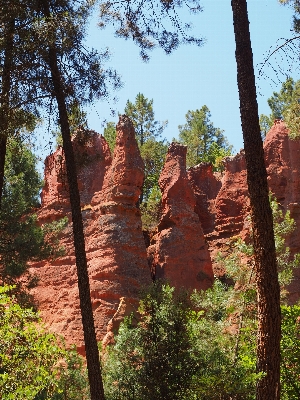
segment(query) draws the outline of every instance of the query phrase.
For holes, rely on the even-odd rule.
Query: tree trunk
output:
[[[74,242],[78,282],[80,304],[84,336],[91,400],[105,400],[101,372],[92,308],[86,255],[83,225],[80,203],[80,198],[78,186],[75,159],[72,144],[64,91],[62,79],[58,66],[57,55],[57,51],[54,44],[49,46],[49,62],[56,100],[57,100],[60,123],[63,141],[63,147],[65,156],[72,216]],[[46,18],[50,18],[50,12],[48,0],[42,0],[44,11]]]
[[[272,215],[271,207],[269,203],[267,178],[262,141],[260,133],[252,50],[251,45],[246,0],[231,0],[236,46],[237,78],[239,91],[241,120],[244,140],[244,146],[247,169],[247,179],[251,205],[257,287],[258,311],[257,371],[265,373],[265,376],[258,381],[256,395],[256,399],[263,400],[279,400],[280,396],[280,342],[281,334],[280,291],[278,279],[275,246]]]
[[[13,18],[7,25],[5,30],[4,45],[4,61],[2,75],[2,87],[0,101],[1,102],[0,107],[0,206],[1,208],[1,203],[4,181],[4,172],[7,142],[9,122],[10,96],[11,80],[11,76],[13,57],[13,39],[15,23]]]

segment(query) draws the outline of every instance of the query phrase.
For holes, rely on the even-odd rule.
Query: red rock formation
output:
[[[83,132],[79,130],[73,138],[73,145],[78,171],[78,184],[80,192],[81,202],[82,207],[89,204],[95,192],[101,190],[105,173],[111,162],[111,157],[108,145],[102,136],[93,131],[85,131]],[[48,156],[45,161],[45,174],[44,178],[45,184],[41,194],[42,206],[42,211],[39,216],[41,222],[50,222],[60,218],[70,211],[69,191],[67,182],[65,160],[62,147],[59,146],[55,153]]]
[[[287,129],[283,121],[277,120],[269,132],[264,143],[265,159],[268,176],[269,189],[273,194],[282,207],[283,211],[289,210],[296,223],[296,229],[287,240],[286,243],[290,248],[292,254],[300,253],[300,181],[299,177],[300,167],[300,140],[293,140],[289,138]],[[215,233],[206,237],[209,241],[212,259],[215,260],[215,257],[219,250],[225,249],[229,237],[235,235],[239,235],[246,238],[249,231],[249,224],[245,223],[246,216],[250,214],[250,207],[247,186],[247,175],[244,154],[242,152],[234,157],[229,157],[225,159],[225,172],[222,181],[222,186],[215,200],[216,217],[215,224]],[[289,288],[291,301],[295,301],[299,297],[300,291],[300,271],[298,268],[294,273],[295,278]],[[223,272],[218,270],[218,263],[214,263],[214,271],[216,275]]]
[[[242,150],[240,153],[233,157],[227,157],[224,159],[225,167],[224,175],[222,179],[222,187],[218,193],[215,202],[216,217],[215,222],[215,229],[219,237],[228,237],[238,233],[243,229],[244,221],[245,217],[249,214],[250,210],[249,196],[248,194],[246,165],[244,153]]]
[[[94,285],[93,298],[108,302],[114,305],[113,311],[117,309],[120,297],[124,297],[127,304],[137,304],[140,286],[151,282],[150,271],[148,266],[145,242],[143,236],[140,211],[137,206],[143,182],[144,174],[143,170],[144,166],[138,148],[132,123],[126,115],[120,117],[117,127],[117,138],[112,165],[105,176],[102,191],[95,194],[91,202],[95,214],[99,215],[94,224],[98,227],[97,235],[91,241],[91,235],[87,232],[89,239],[90,272],[92,281]],[[106,287],[102,284],[104,280]]]
[[[204,237],[198,215],[194,212],[196,202],[194,194],[186,172],[186,146],[181,145],[176,143],[172,143],[169,148],[164,167],[160,176],[159,183],[162,193],[162,217],[157,229],[156,235],[152,238],[151,245],[148,249],[148,253],[155,271],[156,278],[164,278],[168,280],[172,286],[200,289],[205,289],[212,285],[213,279],[212,267],[209,252]]]
[[[118,133],[113,162],[107,144],[102,137],[92,132],[86,141],[80,134],[72,141],[77,155],[78,174],[84,221],[92,300],[98,339],[105,337],[106,344],[113,340],[113,334],[122,318],[136,308],[139,286],[151,281],[147,263],[145,243],[143,238],[140,214],[137,204],[143,180],[143,165],[134,136],[133,126],[127,116],[121,116],[117,128]],[[170,146],[159,183],[162,191],[162,217],[148,250],[150,263],[158,278],[164,277],[173,285],[180,287],[204,289],[211,285],[213,278],[211,258],[215,260],[216,253],[226,247],[230,237],[234,235],[246,236],[248,229],[244,222],[249,212],[249,203],[246,179],[246,167],[243,153],[225,159],[225,170],[221,180],[213,174],[211,166],[203,163],[187,171],[185,165],[186,147],[175,143]],[[38,276],[39,284],[32,292],[39,304],[42,317],[51,330],[64,335],[68,343],[76,342],[79,351],[84,352],[79,305],[71,222],[62,233],[61,244],[65,246],[66,255],[54,261],[45,261],[31,264],[30,272]],[[287,241],[293,253],[300,252],[300,141],[290,140],[284,123],[278,121],[268,134],[265,143],[265,155],[270,189],[285,210],[289,209],[297,224],[297,229]],[[45,186],[42,193],[42,205],[39,216],[40,223],[56,220],[65,214],[71,219],[62,148],[46,159]],[[294,283],[290,286],[295,300],[300,291],[300,271],[296,271]],[[210,255],[202,230],[202,223],[210,246]],[[215,274],[223,273],[215,262],[214,267]]]
[[[299,177],[300,167],[300,140],[293,140],[289,138],[287,129],[283,121],[277,120],[276,122],[268,133],[264,145],[265,157],[268,176],[268,181],[270,189],[282,206],[286,209],[291,209],[294,218],[299,218],[297,209],[300,204],[300,181]]]
[[[188,178],[191,184],[196,200],[195,211],[199,217],[204,234],[208,234],[214,231],[215,223],[215,216],[216,212],[215,207],[215,200],[222,185],[220,174],[214,174],[212,164],[208,163],[202,163],[188,169]]]
[[[287,129],[283,121],[277,120],[267,135],[265,140],[264,147],[269,186],[271,191],[282,206],[284,211],[289,210],[296,223],[296,229],[287,240],[287,244],[290,248],[292,254],[300,253],[300,161],[300,140],[293,140],[289,138]],[[291,295],[289,300],[294,301],[299,298],[300,292],[300,269],[296,269],[294,273],[294,279],[289,288]]]
[[[83,146],[85,153],[77,148],[77,160],[86,160],[79,172],[79,182],[83,199],[83,215],[85,231],[87,256],[89,268],[91,295],[97,336],[100,341],[106,333],[108,323],[118,309],[120,298],[125,297],[127,304],[137,304],[138,292],[140,285],[151,281],[146,255],[146,249],[142,233],[140,213],[136,206],[143,181],[143,165],[136,142],[133,126],[129,119],[123,115],[117,126],[117,140],[113,162],[107,171],[109,158],[106,152],[108,148],[103,138],[100,139],[101,146],[97,147],[98,137],[93,137],[94,146]],[[66,250],[66,255],[54,261],[33,263],[30,272],[39,278],[38,286],[31,290],[38,303],[42,318],[51,330],[64,336],[68,344],[75,342],[80,353],[84,351],[78,295],[75,261],[71,229],[71,223],[62,234],[62,242]],[[46,177],[47,186],[43,195],[43,206],[40,214],[43,220],[50,220],[54,206],[61,205],[56,199],[57,190],[55,186],[59,180],[53,169]],[[51,158],[55,160],[61,153],[60,148]],[[98,149],[104,149],[104,154],[99,154]],[[103,181],[103,191],[100,190]]]

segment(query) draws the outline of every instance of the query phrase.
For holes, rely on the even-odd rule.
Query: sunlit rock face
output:
[[[222,186],[221,177],[221,173],[213,173],[213,166],[209,163],[201,163],[188,169],[188,178],[191,184],[195,197],[196,202],[195,207],[195,211],[199,217],[204,234],[208,234],[213,232],[215,228],[215,219],[216,213],[215,204],[215,200]]]
[[[296,223],[296,229],[287,239],[286,243],[290,248],[292,254],[300,253],[300,139],[294,140],[289,138],[287,129],[283,121],[276,120],[273,126],[267,135],[264,144],[265,157],[268,176],[268,182],[270,190],[281,205],[284,211],[290,210],[291,215]],[[298,267],[294,273],[294,279],[289,288],[291,302],[296,301],[300,295],[300,270]]]
[[[96,134],[91,136],[88,143],[83,145],[75,139],[73,143],[78,167],[78,182],[80,190],[86,242],[86,248],[89,270],[91,296],[98,341],[107,333],[107,325],[119,307],[120,298],[125,299],[127,304],[137,305],[140,286],[151,282],[151,278],[142,231],[140,212],[137,206],[143,180],[143,164],[135,138],[132,122],[126,117],[122,116],[117,127],[117,142],[112,163],[109,150],[104,138]],[[39,306],[42,318],[51,330],[64,336],[68,344],[76,343],[79,352],[84,353],[83,335],[79,305],[75,259],[72,237],[72,227],[70,222],[61,235],[61,243],[65,249],[65,255],[53,261],[45,261],[31,264],[30,273],[36,275],[39,279],[37,287],[31,290]],[[65,167],[62,149],[60,147],[54,154],[48,157],[45,172],[45,187],[42,194],[42,207],[39,214],[41,223],[51,221],[65,215],[71,220],[67,185],[62,185],[61,174],[65,174]],[[55,164],[58,159],[62,168],[48,168],[50,162]]]
[[[222,186],[216,197],[215,202],[216,217],[215,218],[215,229],[221,237],[231,236],[240,232],[243,228],[245,216],[249,214],[250,208],[249,197],[247,185],[247,177],[245,157],[243,151],[242,151],[233,157],[226,157],[224,160],[225,167],[224,174],[222,181]]]
[[[106,141],[102,136],[90,131],[86,137],[79,131],[73,140],[78,173],[78,180],[84,224],[92,303],[98,340],[105,338],[105,344],[113,342],[115,333],[124,315],[128,315],[137,308],[140,287],[149,284],[152,279],[164,278],[172,285],[189,289],[206,289],[212,285],[214,275],[224,274],[217,257],[217,253],[228,254],[230,237],[237,236],[249,239],[250,222],[248,217],[250,213],[245,157],[243,150],[237,156],[224,158],[224,171],[220,174],[213,173],[211,164],[200,164],[186,171],[186,147],[172,142],[169,149],[159,182],[162,194],[162,216],[147,250],[144,242],[138,201],[144,179],[143,164],[135,138],[133,126],[128,117],[121,115],[117,128],[117,136],[113,161]],[[38,213],[39,224],[58,220],[66,215],[69,222],[61,234],[60,243],[65,249],[65,255],[54,260],[36,262],[31,264],[29,271],[38,278],[38,285],[30,290],[39,306],[42,318],[50,330],[64,336],[68,344],[76,343],[79,352],[84,353],[82,327],[78,296],[77,278],[68,188],[63,150],[60,146],[55,153],[47,157],[45,164],[45,185],[42,192],[42,205]],[[264,145],[269,187],[284,211],[290,210],[296,222],[296,230],[286,241],[293,254],[300,251],[300,141],[291,140],[283,122],[277,121],[266,137]],[[296,270],[294,280],[290,287],[290,300],[294,301],[300,296],[300,271]]]
[[[165,163],[159,181],[162,194],[162,216],[157,229],[157,232],[152,239],[151,245],[148,249],[148,254],[152,264],[152,269],[156,279],[163,278],[170,282],[171,285],[178,287],[184,287],[190,289],[205,289],[211,286],[213,281],[213,277],[212,266],[210,256],[198,215],[194,211],[196,203],[195,196],[186,171],[186,155],[187,147],[176,143],[172,143],[169,148]]]
[[[82,131],[78,130],[72,140],[78,175],[78,184],[80,192],[81,202],[82,207],[89,204],[95,192],[101,190],[105,173],[112,161],[110,151],[108,145],[103,136],[100,135],[93,131]],[[60,145],[55,152],[47,157],[45,161],[44,180],[44,186],[41,195],[42,208],[40,212],[39,217],[41,222],[49,222],[59,219],[71,210],[70,203],[65,161],[63,149]]]
[[[290,248],[292,256],[300,251],[300,140],[293,140],[288,137],[288,130],[284,122],[277,119],[268,133],[264,142],[265,161],[267,172],[269,189],[281,206],[284,212],[289,210],[296,224],[296,229],[286,240],[286,245]],[[249,239],[250,222],[249,218],[250,212],[250,203],[247,185],[247,173],[244,152],[242,151],[234,157],[224,158],[225,168],[222,179],[222,185],[215,199],[215,231],[207,236],[213,263],[214,272],[218,275],[224,272],[219,270],[216,260],[216,255],[228,247],[228,240],[233,236],[238,235],[245,239]],[[289,288],[290,294],[289,298],[292,303],[300,297],[300,270],[295,268],[293,281]]]
[[[92,295],[99,304],[98,311],[102,316],[105,306],[109,311],[110,320],[113,316],[110,311],[118,312],[118,321],[123,316],[122,311],[138,304],[139,291],[142,285],[150,284],[151,280],[150,270],[148,266],[146,247],[143,236],[141,218],[138,202],[144,178],[144,166],[138,148],[132,123],[127,116],[121,116],[117,128],[117,137],[113,161],[105,176],[101,192],[95,193],[91,203],[95,217],[90,231],[86,231],[90,262],[90,271]],[[118,307],[120,299],[127,307]],[[116,327],[115,323],[108,327]]]

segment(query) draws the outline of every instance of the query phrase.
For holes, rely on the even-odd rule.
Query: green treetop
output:
[[[187,157],[187,166],[190,167],[198,164],[201,162],[211,162],[218,170],[218,163],[220,159],[231,154],[232,148],[229,144],[221,129],[214,126],[210,119],[211,115],[208,108],[205,104],[200,110],[190,111],[186,114],[186,123],[179,126],[179,142],[188,146]]]
[[[108,144],[112,155],[113,155],[114,150],[116,141],[116,126],[114,122],[107,122],[106,126],[104,129],[103,135],[106,140]]]
[[[136,97],[134,104],[128,100],[124,111],[131,119],[134,125],[136,137],[140,151],[145,167],[145,176],[142,193],[140,197],[143,227],[149,229],[156,225],[159,219],[159,205],[161,196],[158,181],[164,162],[165,157],[167,152],[168,144],[165,140],[157,140],[167,125],[167,121],[161,122],[155,120],[153,108],[153,99],[149,100],[143,94],[139,93]],[[116,138],[116,128],[114,122],[108,122],[104,130],[104,136],[109,145],[112,155],[114,150]]]
[[[153,108],[153,99],[149,100],[142,94],[138,93],[135,99],[135,102],[133,103],[128,100],[126,104],[124,112],[130,117],[133,123],[135,128],[137,141],[140,147],[144,145],[147,140],[151,138],[155,138],[161,135],[168,122],[166,120],[162,123],[155,120]]]
[[[268,116],[264,114],[260,115],[260,123],[263,139],[267,133],[273,125],[275,119],[284,119],[291,131],[290,133],[297,132],[297,126],[293,126],[296,124],[297,125],[297,114],[299,114],[299,105],[298,100],[300,97],[300,80],[294,82],[293,78],[289,77],[283,83],[281,88],[279,92],[273,92],[272,96],[268,100],[268,104],[271,110],[271,114]]]
[[[128,100],[124,111],[131,119],[135,128],[136,137],[145,166],[145,176],[143,188],[143,191],[140,198],[140,203],[147,202],[153,188],[158,188],[158,180],[164,161],[167,150],[167,143],[163,140],[157,140],[161,135],[168,122],[167,121],[161,122],[155,120],[153,105],[153,99],[150,100],[140,93],[138,93],[133,104]]]
[[[40,259],[61,254],[62,250],[58,248],[57,236],[66,223],[66,219],[50,224],[46,224],[42,227],[37,226],[37,217],[33,213],[35,208],[39,206],[39,192],[42,185],[42,181],[36,169],[37,158],[32,152],[28,144],[23,143],[18,139],[8,138],[7,153],[5,165],[5,176],[3,189],[2,204],[0,212],[0,262],[1,266],[0,273],[1,279],[11,278],[19,275],[26,270],[27,261],[36,259]]]

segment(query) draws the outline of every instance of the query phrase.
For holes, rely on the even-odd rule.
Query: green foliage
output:
[[[0,397],[4,400],[22,400],[63,399],[67,398],[76,400],[87,399],[82,361],[75,351],[67,351],[63,343],[55,335],[47,333],[41,325],[37,314],[29,309],[23,309],[10,294],[11,287],[0,287]]]
[[[145,175],[143,187],[143,197],[145,204],[149,201],[151,195],[151,200],[157,197],[157,192],[160,191],[158,183],[161,171],[163,167],[168,148],[168,144],[164,141],[157,141],[153,137],[148,139],[140,149],[142,158],[144,162],[145,166]],[[152,194],[153,190],[155,192]]]
[[[161,193],[160,189],[155,186],[152,189],[147,201],[142,203],[140,207],[141,211],[142,225],[144,230],[151,231],[156,228],[160,220],[161,214]]]
[[[220,160],[226,156],[230,156],[232,153],[232,146],[229,145],[227,140],[223,133],[219,128],[215,128],[213,124],[210,120],[211,115],[208,108],[205,104],[200,110],[190,111],[186,114],[186,125],[179,125],[179,142],[188,146],[187,155],[187,166],[190,167],[198,164],[202,162],[211,162],[213,165],[215,170],[221,170],[221,165]]]
[[[108,144],[112,155],[113,155],[116,142],[116,127],[114,122],[107,122],[106,127],[105,126],[103,135],[106,140]]]
[[[109,351],[103,369],[107,399],[155,399],[159,400],[178,399],[185,399],[191,385],[193,376],[199,368],[198,362],[191,348],[193,341],[193,333],[188,323],[191,311],[187,294],[183,292],[175,294],[174,288],[156,283],[148,290],[140,304],[141,321],[134,327],[131,319],[127,319],[121,326],[116,341],[116,345]]]
[[[300,395],[300,384],[299,380],[300,370],[300,324],[299,326],[300,318],[300,305],[288,306],[281,306],[282,318],[282,323],[281,327],[282,331],[281,350],[281,376],[282,394],[281,398],[284,400],[298,400]]]
[[[253,390],[256,377],[255,366],[246,356],[238,362],[234,362],[233,358],[234,341],[232,335],[224,333],[222,325],[215,321],[203,317],[203,311],[195,310],[186,292],[177,292],[168,285],[156,282],[144,296],[140,304],[141,318],[137,325],[132,323],[132,318],[125,321],[120,327],[115,346],[109,350],[103,368],[107,399],[129,399],[149,400],[154,398],[159,400],[178,399],[190,400],[195,399],[228,399],[237,394],[243,396],[238,398],[249,399],[254,398],[247,395]]]
[[[36,169],[36,159],[29,146],[16,139],[10,139],[8,143],[7,154],[5,166],[5,178],[3,191],[2,204],[0,212],[0,249],[1,273],[2,279],[6,276],[16,277],[26,270],[26,264],[28,260],[40,259],[49,257],[53,257],[62,254],[62,250],[59,246],[57,240],[59,233],[67,223],[66,219],[50,224],[46,224],[42,227],[37,226],[37,218],[33,211],[39,204],[38,199],[42,182]]]
[[[167,121],[161,123],[155,120],[153,108],[153,100],[148,100],[142,93],[138,93],[135,99],[135,102],[133,103],[128,100],[125,107],[124,111],[127,116],[130,117],[134,125],[136,133],[136,137],[139,145],[141,148],[147,140],[161,135],[163,131],[167,124]]]
[[[261,114],[259,118],[259,120],[261,135],[261,136],[264,141],[268,132],[271,128],[274,122],[272,115],[268,116],[263,114]]]
[[[153,108],[153,100],[148,100],[143,94],[139,93],[137,94],[134,104],[128,100],[124,111],[126,115],[130,117],[135,128],[136,137],[145,166],[145,175],[142,193],[140,197],[140,203],[146,202],[143,208],[147,207],[147,202],[152,190],[155,188],[155,191],[159,190],[158,180],[162,169],[166,153],[167,153],[168,145],[165,140],[156,140],[161,135],[167,124],[167,121],[161,122],[155,120]]]
[[[296,138],[299,134],[300,120],[300,108],[299,104],[300,92],[300,80],[296,81],[295,82],[290,76],[282,85],[280,92],[273,92],[273,94],[268,100],[268,104],[271,110],[271,114],[268,116],[262,114],[260,117],[260,121],[262,136],[265,137],[266,133],[269,131],[273,124],[275,119],[284,119],[287,125],[290,130],[290,134],[292,138]]]

